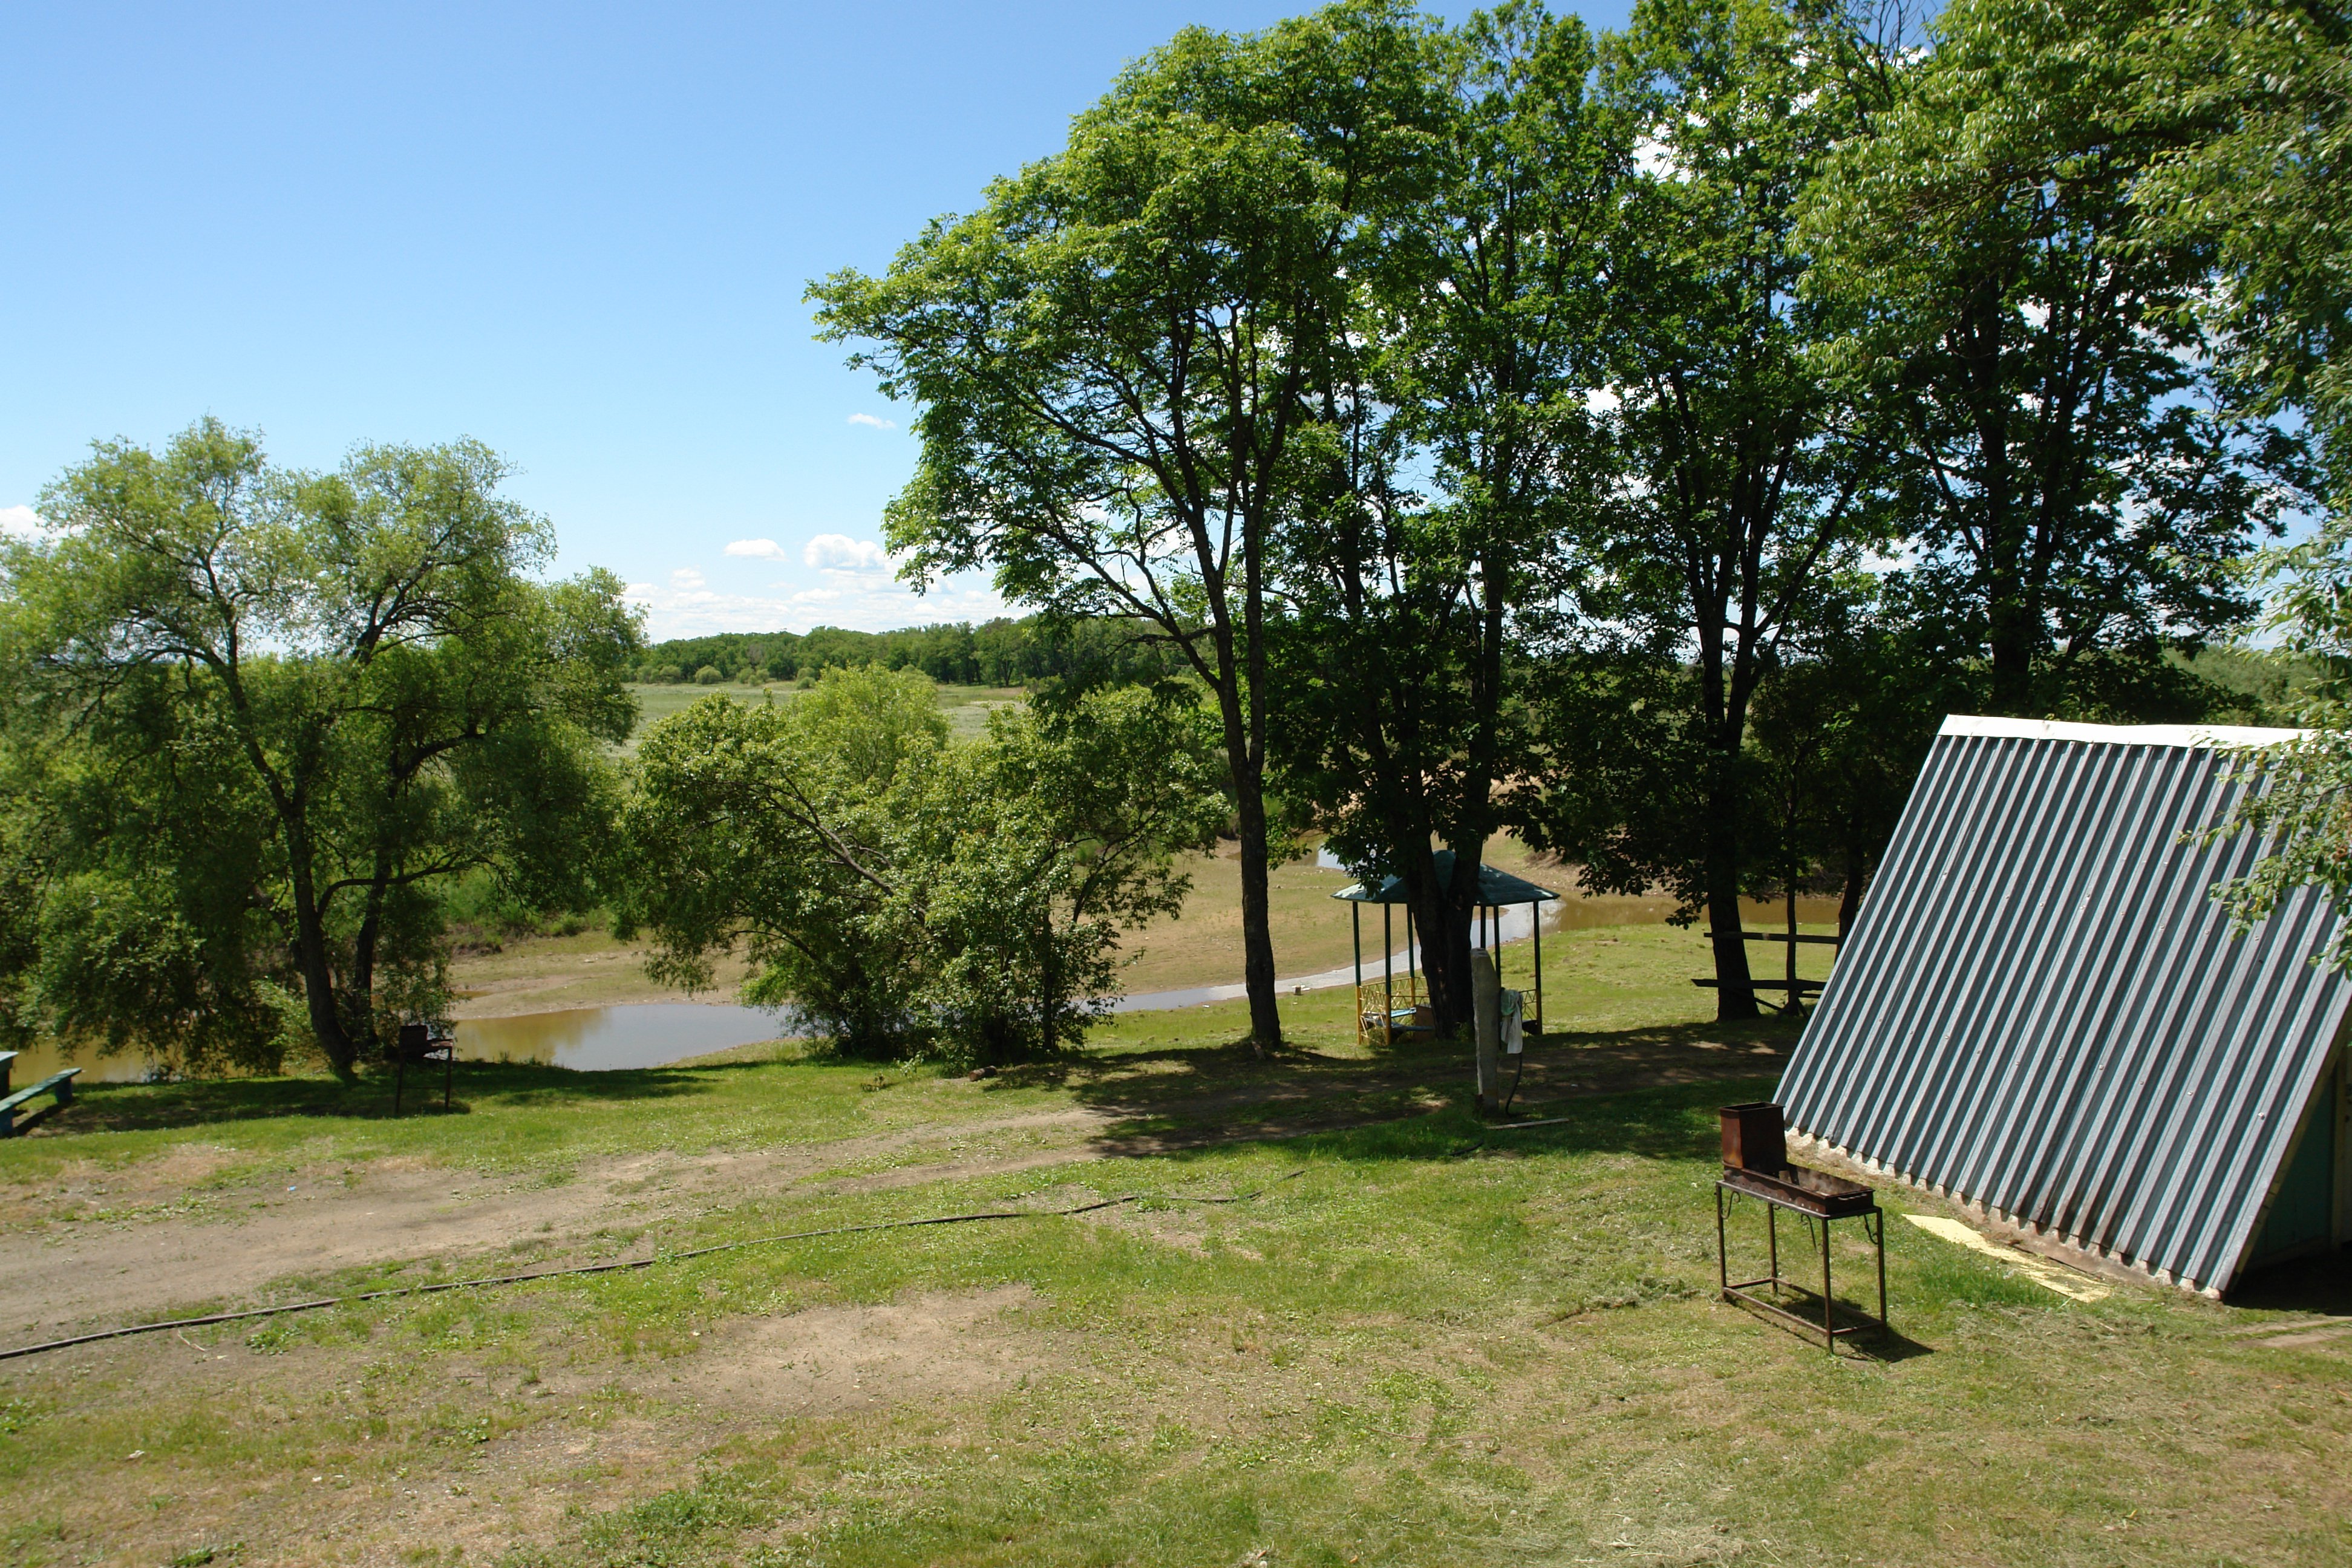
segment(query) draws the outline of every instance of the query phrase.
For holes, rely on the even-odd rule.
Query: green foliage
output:
[[[2138,189],[2168,140],[2142,100],[2146,70],[2130,40],[2162,13],[2154,0],[1959,0],[1938,16],[1933,49],[1882,74],[1887,101],[1832,160],[1805,202],[1813,262],[1803,288],[1843,329],[1822,356],[1903,426],[1885,499],[1898,516],[1917,520],[1916,605],[1988,661],[1993,711],[2114,720],[2193,718],[2202,696],[2164,654],[2243,623],[2252,610],[2231,563],[2305,499],[2301,441],[2231,406],[2212,372],[2220,346],[2201,326],[2199,305],[2216,287],[2210,252],[2193,243],[2164,243],[2143,225]]]
[[[2307,731],[2282,742],[2234,749],[2245,792],[2227,823],[2205,835],[2208,841],[2231,835],[2252,835],[2263,854],[2251,871],[2213,889],[2241,930],[2251,929],[2304,887],[2316,888],[2340,917],[2352,911],[2352,521],[2337,513],[2304,542],[2267,552],[2263,562],[2284,575],[2272,620],[2307,672],[2304,683],[2288,690],[2281,706]],[[2338,967],[2352,967],[2352,924],[2339,923],[2327,956]]]
[[[628,813],[629,894],[620,911],[624,930],[643,927],[656,941],[655,973],[689,984],[708,982],[712,956],[740,942],[757,971],[744,994],[754,1005],[792,1005],[851,1054],[896,1056],[937,1049],[983,1062],[1016,1059],[1068,1045],[1113,994],[1110,958],[1118,932],[1178,908],[1187,881],[1172,869],[1172,851],[1206,843],[1224,816],[1213,757],[1196,712],[1132,688],[1094,691],[1062,708],[995,714],[984,742],[952,746],[926,676],[870,668],[830,670],[792,703],[761,709],[709,699],[656,728],[637,753],[638,795]]]
[[[1441,1027],[1468,1020],[1470,931],[1483,846],[1509,817],[1499,784],[1528,745],[1526,692],[1568,582],[1568,535],[1612,481],[1613,459],[1587,399],[1599,382],[1604,240],[1626,137],[1584,91],[1593,51],[1581,26],[1514,4],[1424,42],[1421,84],[1397,95],[1422,131],[1416,182],[1398,181],[1394,205],[1368,212],[1349,271],[1362,285],[1312,395],[1317,415],[1297,514],[1277,537],[1276,567],[1286,611],[1276,623],[1275,752],[1286,795],[1309,805],[1331,848],[1354,867],[1401,875],[1428,948],[1426,968]],[[1437,882],[1433,848],[1442,843],[1455,853],[1450,883]],[[1424,473],[1434,493],[1416,494],[1411,479]]]
[[[2229,284],[2200,297],[2234,388],[2255,411],[2302,410],[2324,441],[2339,504],[2352,490],[2345,437],[2352,419],[2352,256],[2344,162],[2352,135],[2352,43],[2341,8],[2301,0],[2253,5],[2222,0],[2187,0],[2139,8],[2133,16],[2134,115],[2141,129],[2163,141],[2132,195],[2162,244],[2210,247]]]
[[[687,682],[704,666],[737,672],[738,679],[809,680],[824,668],[877,665],[893,669],[914,668],[941,683],[1000,687],[1052,683],[1150,682],[1174,674],[1176,664],[1149,638],[1148,628],[1116,619],[1055,620],[1034,615],[1018,620],[999,617],[976,626],[955,623],[874,633],[821,626],[803,635],[725,633],[665,642],[647,648],[636,660],[636,679],[654,684]]]
[[[1537,724],[1545,762],[1526,805],[1530,837],[1588,866],[1587,884],[1620,891],[1665,885],[1693,918],[1703,906],[1715,931],[1719,1005],[1726,1018],[1755,1016],[1738,905],[1758,858],[1748,726],[1751,705],[1769,669],[1813,628],[1850,610],[1867,554],[1887,543],[1885,521],[1866,502],[1890,437],[1885,415],[1821,375],[1811,360],[1823,329],[1799,293],[1810,258],[1797,228],[1800,198],[1835,149],[1863,127],[1864,101],[1848,61],[1874,61],[1890,46],[1852,32],[1846,16],[1746,0],[1645,0],[1626,34],[1603,48],[1603,100],[1636,132],[1633,166],[1603,242],[1610,285],[1599,350],[1616,404],[1611,421],[1622,472],[1573,540],[1575,603],[1582,616],[1557,673],[1542,682]]]
[[[878,279],[845,271],[811,287],[824,335],[866,343],[852,363],[876,370],[886,393],[920,405],[919,470],[887,511],[888,538],[917,574],[990,569],[1005,595],[1064,618],[1115,616],[1145,625],[1206,687],[1218,709],[1240,842],[1245,978],[1259,1046],[1279,1041],[1266,882],[1271,852],[1265,791],[1271,552],[1324,437],[1310,398],[1353,326],[1358,267],[1381,241],[1378,219],[1420,189],[1430,23],[1391,0],[1355,0],[1244,37],[1191,28],[1128,69],[1104,100],[1077,119],[1065,150],[992,184],[980,213],[929,226]]]
[[[439,887],[474,868],[490,868],[522,899],[545,904],[585,898],[599,822],[612,812],[614,779],[598,746],[625,738],[635,715],[619,679],[635,648],[635,626],[608,573],[547,584],[530,578],[551,549],[545,524],[497,493],[504,465],[480,446],[359,448],[330,476],[271,469],[256,439],[205,420],[158,452],[108,443],[42,494],[53,534],[7,548],[0,664],[12,700],[0,745],[21,788],[8,838],[23,896],[8,903],[20,1021],[109,1049],[142,1048],[175,1066],[274,1062],[294,1035],[286,998],[299,994],[316,1046],[345,1072],[392,1023],[441,1005]]]

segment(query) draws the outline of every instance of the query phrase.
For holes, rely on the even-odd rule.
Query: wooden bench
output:
[[[0,1051],[0,1137],[17,1136],[39,1120],[73,1101],[73,1081],[82,1069],[79,1068],[68,1068],[23,1089],[7,1092],[12,1066],[18,1053]],[[44,1093],[54,1096],[51,1105],[26,1115],[21,1109]]]

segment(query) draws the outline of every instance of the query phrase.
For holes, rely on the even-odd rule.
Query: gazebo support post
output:
[[[1540,903],[1530,905],[1532,927],[1534,977],[1533,988],[1535,1002],[1536,1033],[1541,1034],[1547,1022],[1543,1008],[1540,939]]]
[[[1383,1045],[1392,1044],[1393,1026],[1393,952],[1392,919],[1390,906],[1383,902],[1383,995],[1381,1023],[1381,1037]]]

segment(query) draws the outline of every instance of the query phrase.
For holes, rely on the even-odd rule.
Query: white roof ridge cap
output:
[[[2313,732],[2298,729],[2219,725],[2116,725],[1955,714],[1945,717],[1939,735],[2029,739],[2127,745],[2168,745],[2196,748],[2210,748],[2276,744],[2304,737]]]

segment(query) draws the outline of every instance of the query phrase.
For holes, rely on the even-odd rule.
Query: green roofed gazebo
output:
[[[1391,875],[1375,889],[1360,881],[1330,896],[1350,902],[1360,1044],[1376,1037],[1388,1044],[1397,1033],[1435,1028],[1418,973],[1412,914],[1402,878]],[[1483,863],[1478,873],[1475,943],[1494,952],[1500,979],[1500,911],[1505,907],[1558,900],[1559,894]],[[1375,985],[1365,984],[1361,949],[1360,905],[1377,904],[1382,907],[1383,970]],[[1401,988],[1394,976],[1391,906],[1406,906],[1408,975]],[[1528,1029],[1539,1033],[1542,1018],[1539,912],[1530,919],[1534,942],[1533,1008],[1525,1016]],[[1435,876],[1441,884],[1451,880],[1455,857],[1452,850],[1440,850],[1433,853]]]

